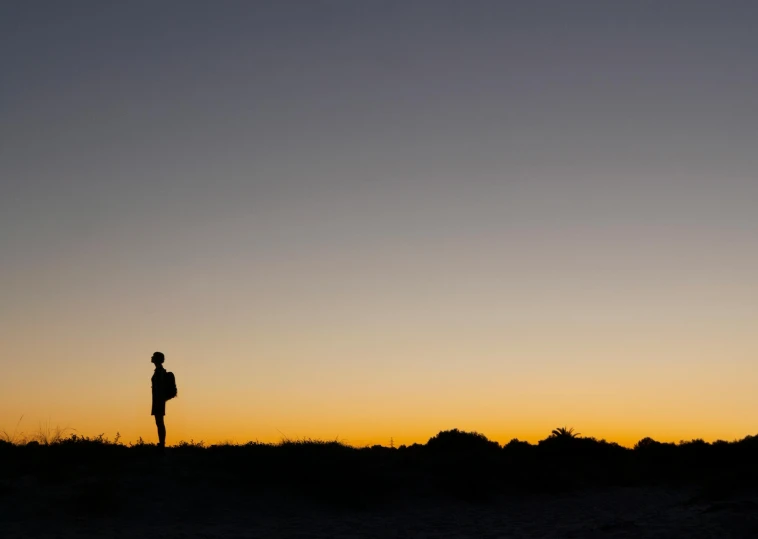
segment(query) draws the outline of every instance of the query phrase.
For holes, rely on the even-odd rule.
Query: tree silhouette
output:
[[[582,433],[574,432],[574,428],[558,427],[560,428],[553,429],[551,433],[551,437],[555,437],[564,439],[571,438],[578,438]]]

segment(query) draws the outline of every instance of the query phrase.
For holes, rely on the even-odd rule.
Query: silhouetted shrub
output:
[[[649,437],[645,437],[637,442],[634,447],[634,450],[646,450],[661,445],[660,443]]]
[[[504,449],[513,450],[521,450],[530,448],[533,446],[528,442],[519,440],[516,438],[512,438],[508,443],[503,446]]]
[[[437,452],[470,452],[493,451],[501,448],[498,443],[487,439],[485,435],[477,432],[467,432],[456,429],[442,431],[429,439],[426,445],[429,450]]]

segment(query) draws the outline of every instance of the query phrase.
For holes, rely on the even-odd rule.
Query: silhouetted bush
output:
[[[498,443],[487,439],[485,435],[477,432],[467,432],[456,429],[442,431],[429,439],[426,445],[429,450],[437,452],[463,453],[495,451],[500,448]]]

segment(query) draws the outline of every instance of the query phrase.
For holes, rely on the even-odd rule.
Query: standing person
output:
[[[154,415],[158,433],[159,443],[158,445],[161,449],[165,447],[166,431],[164,420],[166,405],[166,383],[167,373],[163,365],[165,358],[163,352],[155,352],[152,356],[151,361],[156,367],[151,379],[152,385],[152,406],[151,415]]]

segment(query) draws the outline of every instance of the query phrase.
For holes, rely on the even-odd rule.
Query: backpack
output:
[[[166,372],[164,383],[164,399],[167,401],[176,397],[178,393],[174,374],[171,372]]]

